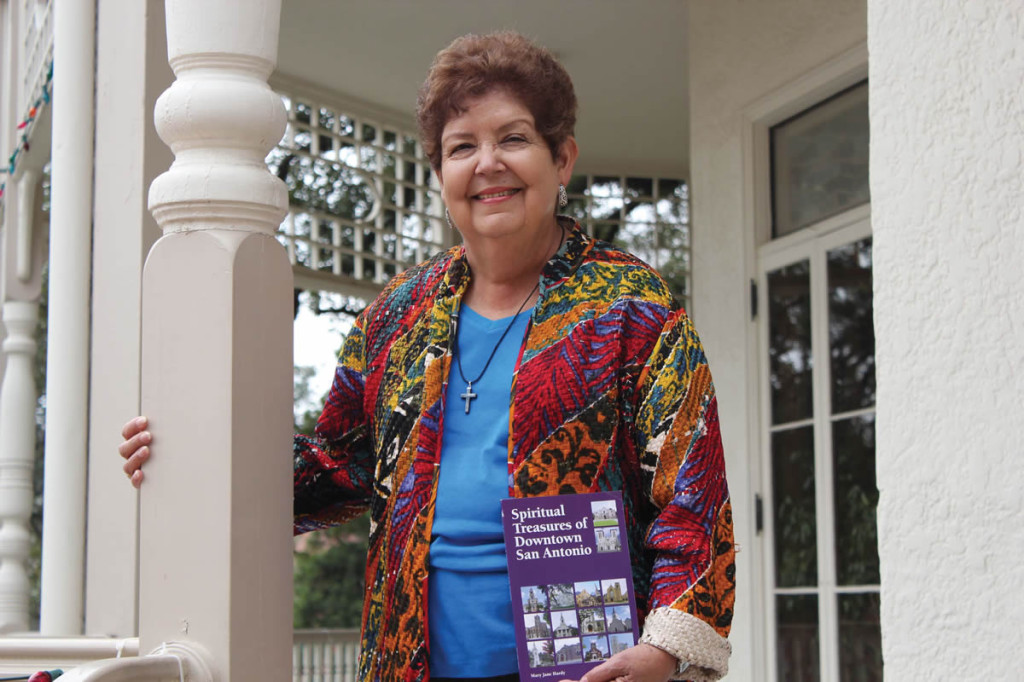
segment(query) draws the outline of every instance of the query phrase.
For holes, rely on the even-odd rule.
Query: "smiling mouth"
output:
[[[511,196],[522,190],[518,189],[509,189],[504,191],[489,193],[483,193],[475,195],[474,198],[480,200],[484,200],[500,198]]]

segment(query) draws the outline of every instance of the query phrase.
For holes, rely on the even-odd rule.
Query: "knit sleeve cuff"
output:
[[[651,612],[646,618],[640,642],[654,646],[676,657],[681,662],[673,679],[697,682],[713,682],[725,676],[728,671],[728,659],[731,653],[731,645],[707,623],[687,613],[667,607],[660,607]]]

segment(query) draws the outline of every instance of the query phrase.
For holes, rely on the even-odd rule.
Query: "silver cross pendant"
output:
[[[465,409],[465,413],[468,414],[470,413],[471,401],[472,400],[478,397],[478,395],[472,391],[472,382],[468,382],[467,388],[465,393],[461,394],[460,397],[465,400],[466,404]]]

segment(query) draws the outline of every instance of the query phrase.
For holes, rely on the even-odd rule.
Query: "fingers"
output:
[[[149,445],[152,440],[152,434],[144,429],[148,424],[148,420],[141,416],[133,419],[126,423],[122,430],[122,436],[125,440],[118,447],[119,455],[126,460],[123,466],[123,470],[135,488],[139,488],[144,478],[141,468],[151,455]]]
[[[677,666],[677,661],[673,656],[648,644],[640,644],[619,652],[600,665],[587,672],[579,682],[664,682],[670,679]]]
[[[134,456],[138,451],[151,443],[152,437],[150,432],[146,431],[141,431],[123,442],[118,447],[118,452],[123,458],[128,459]]]
[[[144,416],[139,416],[132,419],[123,426],[121,434],[124,440],[128,440],[141,431],[148,425],[148,419]]]
[[[580,682],[615,682],[626,672],[617,665],[617,660],[608,660],[589,671],[581,678]]]
[[[132,479],[133,485],[138,486],[142,479],[141,474],[141,468],[150,456],[150,450],[148,446],[144,446],[139,448],[128,458],[123,466],[123,471]],[[140,475],[136,480],[136,474]]]

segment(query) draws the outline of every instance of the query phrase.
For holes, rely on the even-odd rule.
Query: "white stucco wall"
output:
[[[764,661],[760,586],[764,546],[754,531],[754,496],[761,488],[757,444],[757,408],[756,323],[749,321],[749,280],[755,276],[755,243],[744,186],[744,110],[756,101],[866,39],[866,8],[862,0],[833,0],[828,3],[789,0],[766,3],[721,0],[717,2],[693,2],[689,7],[692,201],[694,292],[692,311],[709,356],[719,397],[724,441],[736,523],[738,584],[730,680],[763,680]]]
[[[887,679],[1019,680],[1024,662],[1024,394],[1024,181],[1024,14],[1021,3],[1003,0],[921,3],[911,0],[869,0],[870,97],[872,134],[871,181],[875,243],[875,324],[877,341],[879,530],[882,588],[883,649]]]

